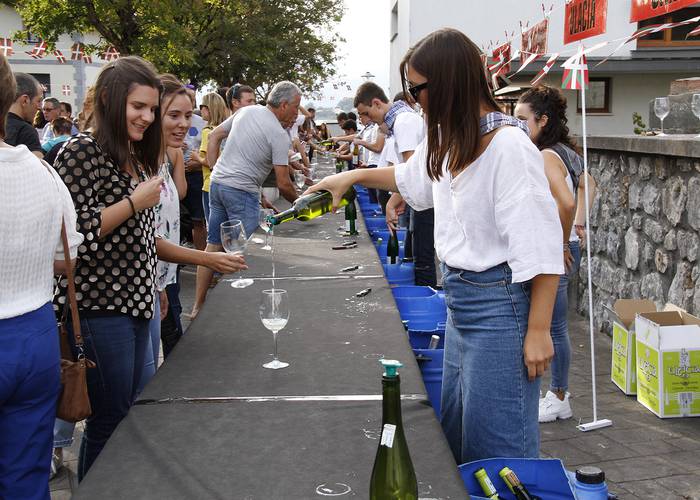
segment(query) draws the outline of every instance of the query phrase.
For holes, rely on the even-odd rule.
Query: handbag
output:
[[[75,347],[78,354],[74,357],[70,345],[66,326],[67,322],[67,309],[64,309],[63,318],[59,326],[59,340],[61,348],[61,390],[58,401],[56,417],[69,422],[78,422],[90,416],[92,412],[88,393],[86,376],[88,368],[95,368],[96,364],[85,356],[76,296],[73,269],[70,257],[65,221],[62,224],[61,235],[64,253],[68,290],[68,295]]]

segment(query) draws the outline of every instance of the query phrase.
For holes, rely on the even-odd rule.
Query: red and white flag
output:
[[[46,52],[47,47],[47,43],[41,39],[30,51],[25,52],[34,59],[39,59],[43,58]]]
[[[531,53],[533,54],[529,54],[527,58],[522,62],[519,68],[512,76],[516,75],[525,69],[527,66],[538,58],[539,58],[541,54],[535,53]]]
[[[62,94],[66,96],[72,95],[71,94],[71,86],[68,84],[63,84],[62,87]]]
[[[118,51],[114,46],[111,46],[106,49],[106,51],[102,53],[102,59],[108,61],[116,60],[120,57],[120,53]]]
[[[60,50],[54,50],[53,53],[59,62],[59,63],[63,64],[66,62],[66,58],[65,57]]]
[[[690,37],[694,37],[700,35],[700,25],[697,26],[697,27],[692,30],[687,34],[686,39]]]
[[[90,54],[83,53],[83,61],[87,64],[92,64],[92,58]]]
[[[84,51],[83,44],[81,43],[74,43],[71,48],[71,60],[82,60],[84,56]]]
[[[588,87],[589,81],[589,72],[585,54],[584,55],[583,50],[579,50],[578,54],[574,57],[566,61],[563,66],[564,70],[562,80],[562,88],[572,90],[580,90]]]
[[[538,85],[541,80],[547,75],[556,62],[557,58],[559,54],[557,53],[553,53],[540,71],[532,81],[531,80],[531,85],[534,86]]]
[[[14,54],[14,50],[12,44],[12,39],[8,38],[0,38],[0,52],[6,57],[12,56]]]

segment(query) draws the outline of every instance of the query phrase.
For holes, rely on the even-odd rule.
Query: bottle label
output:
[[[351,224],[350,220],[345,220],[345,232],[350,233],[351,231]]]
[[[390,448],[394,447],[393,446],[394,438],[396,429],[396,425],[392,424],[384,424],[383,428],[380,445],[383,445]]]

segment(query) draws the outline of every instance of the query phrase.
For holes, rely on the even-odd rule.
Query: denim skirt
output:
[[[482,272],[474,272],[451,268],[443,264],[443,282],[448,310],[445,343],[443,382],[441,398],[442,423],[445,434],[458,463],[494,457],[536,458],[539,451],[538,406],[540,380],[529,382],[523,356],[523,344],[527,328],[530,303],[530,282],[512,283],[512,275],[508,264],[501,264]]]

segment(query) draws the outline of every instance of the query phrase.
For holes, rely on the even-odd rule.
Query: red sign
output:
[[[547,51],[548,23],[548,19],[545,19],[522,34],[521,43],[521,64],[532,54],[537,54],[544,55]]]
[[[498,71],[496,72],[502,74],[509,73],[511,65],[509,63],[511,56],[511,46],[510,42],[507,42],[494,49],[492,55],[492,59],[497,60],[495,61],[502,60],[502,65],[498,66]]]
[[[630,22],[636,22],[666,14],[687,7],[700,5],[700,1],[696,0],[632,0]]]
[[[564,44],[602,34],[606,32],[607,10],[607,0],[572,0],[565,6],[564,40]]]

